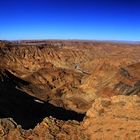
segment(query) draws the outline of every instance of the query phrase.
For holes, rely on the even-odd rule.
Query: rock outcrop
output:
[[[113,139],[111,140],[121,139],[123,140],[128,139],[132,140],[134,139],[139,140],[140,138],[140,112],[139,114],[140,106],[140,98],[137,96],[125,96],[119,95],[121,96],[115,96],[111,98],[102,98],[96,99],[91,108],[87,111],[85,120],[84,121],[82,125],[82,127],[86,132],[86,134],[90,135],[90,139],[93,140],[99,139],[104,140]]]
[[[140,112],[139,114],[140,106],[140,98],[137,96],[130,96],[118,95],[120,96],[115,96],[111,98],[100,98],[96,99],[92,106],[87,112],[84,120],[80,123],[77,121],[65,121],[56,119],[51,117],[47,117],[39,124],[33,129],[25,130],[19,125],[16,124],[11,118],[3,119],[0,120],[0,139],[5,140],[5,139],[12,140],[25,140],[23,139],[32,140],[38,139],[51,140],[72,140],[70,139],[77,140],[97,140],[95,139],[105,140],[112,139],[110,140],[123,139],[123,140],[128,139],[132,140],[134,139],[139,140],[140,138]]]

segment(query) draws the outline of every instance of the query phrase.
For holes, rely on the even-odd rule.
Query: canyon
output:
[[[140,112],[139,114],[140,105],[140,44],[133,44],[116,42],[92,41],[66,40],[38,40],[30,41],[24,40],[22,41],[0,41],[0,139],[5,140],[21,140],[25,139],[30,140],[73,140],[92,140],[97,139],[106,140],[111,139],[115,140],[130,139],[140,140]]]

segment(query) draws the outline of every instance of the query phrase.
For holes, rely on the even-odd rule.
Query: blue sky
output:
[[[79,39],[100,40],[117,40],[140,41],[140,1],[136,0],[0,0],[0,39],[12,40],[23,39]]]

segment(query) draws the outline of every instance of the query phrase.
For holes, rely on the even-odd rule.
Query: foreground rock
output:
[[[91,108],[87,111],[85,120],[84,121],[81,126],[90,137],[91,140],[97,140],[95,139],[105,140],[109,140],[107,139],[114,140],[139,140],[140,138],[140,98],[137,96],[115,96],[109,99],[107,98],[102,98],[96,99]]]
[[[11,119],[1,119],[0,122],[0,139],[3,140],[26,140],[64,140],[88,140],[89,138],[82,130],[79,123],[76,121],[63,121],[57,120],[51,117],[50,118],[46,118],[32,130],[24,130]]]
[[[86,116],[83,122],[80,123],[76,121],[66,121],[58,120],[52,117],[46,118],[39,124],[33,129],[27,130],[22,129],[21,126],[17,125],[12,119],[1,119],[0,122],[0,139],[4,140],[8,139],[9,140],[25,140],[23,139],[32,140],[36,140],[40,139],[45,140],[95,140],[99,139],[102,140],[128,140],[126,139],[133,140],[139,140],[140,138],[140,112],[139,114],[140,106],[140,98],[137,96],[129,96],[129,97],[120,95],[122,96],[115,96],[109,99],[107,98],[102,98],[96,99],[92,106],[87,112]]]

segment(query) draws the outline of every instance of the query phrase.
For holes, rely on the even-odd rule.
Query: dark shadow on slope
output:
[[[62,120],[73,120],[82,121],[84,117],[84,114],[79,114],[73,111],[66,110],[62,108],[56,107],[46,102],[47,103],[43,103],[35,102],[35,98],[17,89],[18,83],[26,84],[28,83],[16,77],[10,73],[8,72],[5,73],[7,74],[3,76],[0,82],[0,118],[5,118],[9,117],[13,118],[16,122],[18,124],[22,126],[22,128],[26,129],[33,128],[39,123],[46,117],[51,116],[57,119]]]

